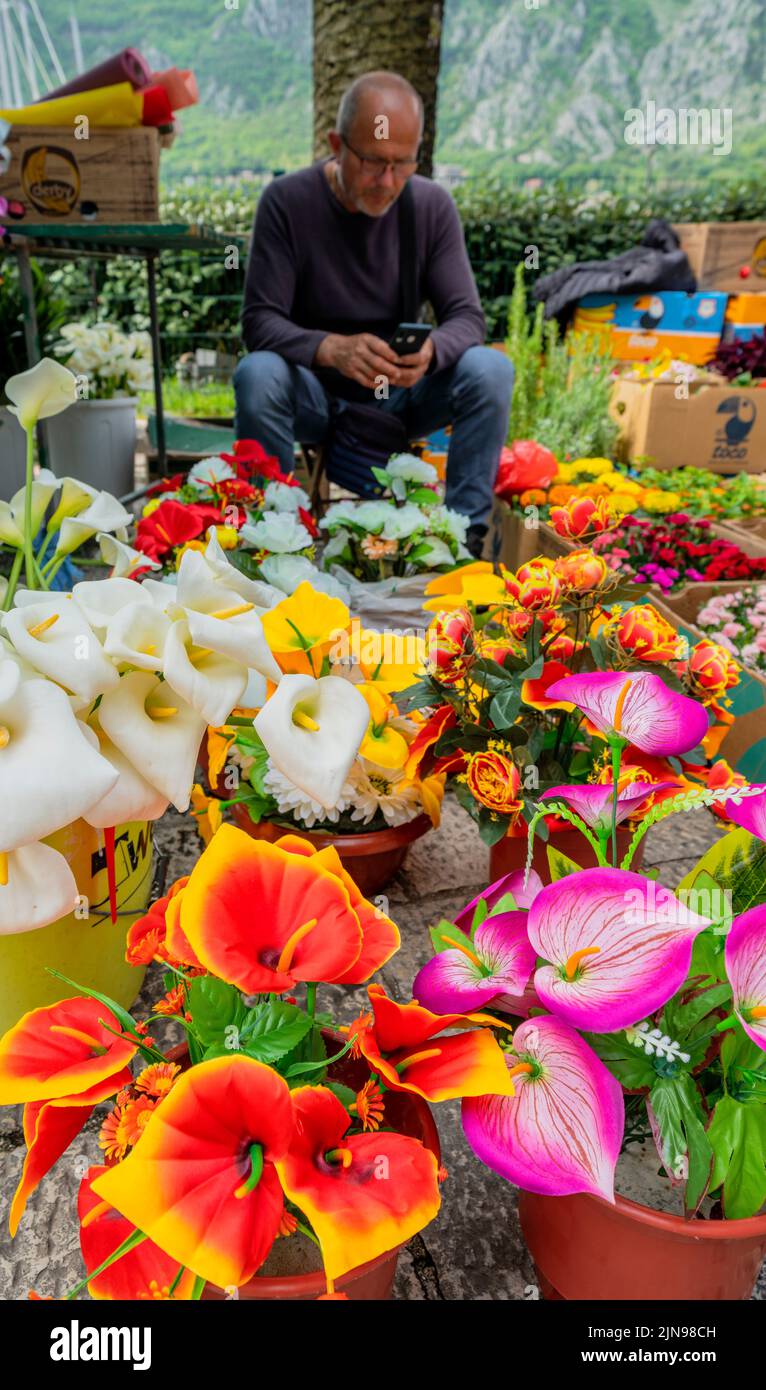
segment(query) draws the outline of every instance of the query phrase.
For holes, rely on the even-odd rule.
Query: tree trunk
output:
[[[327,152],[326,132],[334,127],[339,100],[346,87],[358,76],[367,71],[385,69],[398,72],[412,83],[424,101],[425,120],[419,172],[431,176],[435,133],[436,105],[444,0],[328,0],[315,0],[313,5],[314,157],[319,158]]]

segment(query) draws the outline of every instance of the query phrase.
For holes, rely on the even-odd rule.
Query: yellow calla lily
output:
[[[464,579],[468,576],[491,575],[494,570],[491,562],[478,560],[454,569],[430,581],[424,591],[427,596],[459,593],[463,587]]]
[[[360,749],[360,756],[379,767],[391,770],[397,770],[404,767],[409,755],[409,746],[404,736],[387,724],[382,727],[371,724],[362,742]]]
[[[443,593],[427,599],[423,605],[424,609],[435,612],[472,605],[477,607],[490,606],[505,602],[508,597],[502,577],[490,573],[466,574],[461,588],[457,591]]]
[[[348,608],[342,601],[315,590],[308,581],[303,581],[293,594],[276,605],[263,615],[262,620],[265,637],[282,672],[319,676],[324,656],[329,655],[334,644],[340,646],[343,634],[348,632],[351,620]]]

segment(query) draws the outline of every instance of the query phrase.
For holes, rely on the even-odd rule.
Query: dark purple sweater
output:
[[[311,368],[318,345],[328,333],[350,334],[367,331],[388,341],[399,322],[399,216],[397,202],[380,218],[347,211],[332,194],[321,163],[276,179],[263,192],[258,203],[246,278],[242,324],[244,341],[249,351],[271,350],[290,362]],[[415,175],[411,180],[415,208],[418,302],[430,301],[439,326],[432,333],[435,355],[433,371],[450,366],[470,347],[484,342],[485,324],[457,210],[449,193],[431,180]],[[354,398],[369,398],[372,394],[335,372],[317,371],[331,393]]]

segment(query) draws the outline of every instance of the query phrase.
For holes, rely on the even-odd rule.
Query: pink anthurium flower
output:
[[[547,695],[563,698],[575,704],[599,731],[610,737],[618,737],[647,753],[663,756],[674,756],[689,751],[701,742],[709,728],[707,710],[696,701],[671,690],[659,676],[645,672],[591,672],[564,677],[549,687]]]
[[[624,1105],[621,1085],[571,1026],[558,1017],[544,1016],[525,1021],[516,1029],[514,1040],[516,1055],[505,1057],[517,1091],[513,1097],[487,1096],[462,1100],[462,1120],[466,1139],[478,1157],[495,1172],[528,1191],[551,1195],[587,1192],[614,1201],[614,1172],[624,1133]]]
[[[480,1008],[500,995],[520,1000],[535,968],[536,954],[528,939],[525,912],[510,912],[487,918],[477,928],[472,941],[456,926],[450,938],[445,928],[441,933],[442,940],[452,940],[455,946],[439,953],[420,970],[413,984],[413,996],[423,1006],[436,1013],[465,1012]]]
[[[590,828],[603,832],[609,830],[612,824],[612,786],[599,784],[567,785],[562,784],[552,788],[542,794],[541,800],[563,800]],[[617,792],[616,825],[635,814],[652,795],[679,784],[669,781],[659,783],[633,782]]]
[[[562,879],[545,887],[530,907],[527,925],[530,941],[539,955],[550,963],[537,969],[533,983],[541,1003],[576,1027],[601,1032],[621,1030],[649,1016],[678,990],[688,974],[694,937],[711,922],[690,910],[668,889],[638,874],[614,868],[593,868]]]
[[[486,902],[489,913],[508,894],[512,895],[518,909],[525,909],[529,907],[537,894],[542,890],[543,884],[537,873],[532,869],[525,886],[523,869],[502,876],[470,901],[455,917],[455,924],[464,930],[470,930],[476,909],[480,902]]]
[[[739,803],[732,801],[725,801],[723,809],[728,819],[748,831],[756,837],[762,840],[766,840],[766,784],[760,787],[760,794],[743,798]]]
[[[732,986],[735,1011],[749,1037],[766,1052],[766,903],[746,911],[734,920],[725,944],[725,961],[727,974]]]

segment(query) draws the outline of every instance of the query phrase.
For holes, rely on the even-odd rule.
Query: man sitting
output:
[[[423,127],[423,103],[411,84],[394,72],[371,72],[356,79],[341,98],[336,129],[328,133],[332,157],[273,181],[260,196],[246,278],[242,324],[247,353],[234,371],[237,437],[258,439],[289,471],[293,466],[293,440],[321,444],[329,434],[330,400],[363,401],[400,416],[411,440],[451,423],[445,503],[469,518],[468,548],[478,556],[486,534],[500,452],[506,438],[514,369],[503,353],[484,347],[485,324],[457,210],[447,190],[415,173]],[[438,324],[417,353],[398,357],[388,344],[399,323],[401,299],[398,198],[409,182],[414,212],[417,302],[430,301]]]

